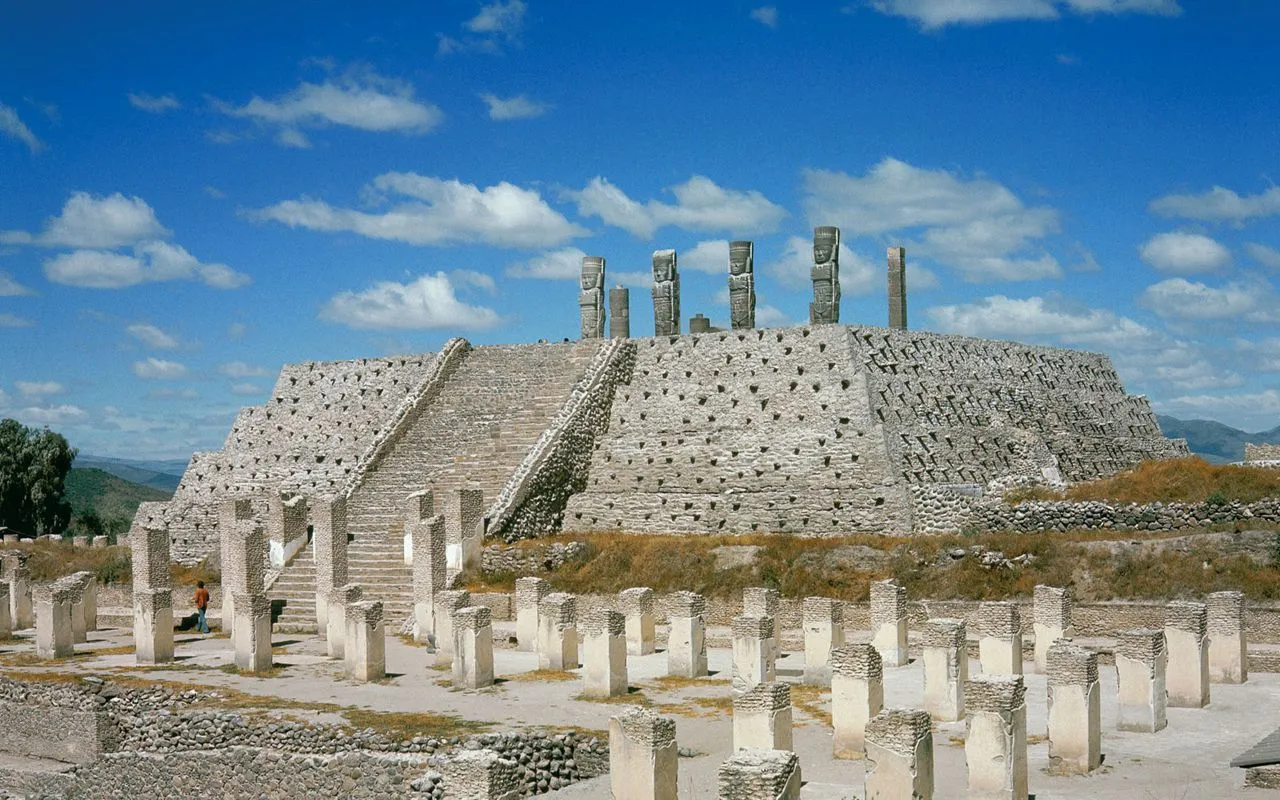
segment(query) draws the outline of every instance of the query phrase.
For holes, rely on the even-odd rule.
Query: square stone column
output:
[[[85,591],[85,582],[76,574],[59,579],[58,583],[64,586],[70,597],[71,606],[70,613],[70,620],[73,644],[87,643],[87,636],[84,595]]]
[[[870,583],[870,611],[872,630],[872,642],[880,653],[884,666],[897,667],[907,665],[907,646],[906,589],[894,579]]]
[[[773,649],[774,635],[774,617],[739,616],[732,620],[732,669],[731,692],[735,695],[739,695],[759,684],[775,681],[776,673]]]
[[[307,506],[305,497],[292,492],[272,492],[268,498],[268,509],[266,529],[269,565],[275,569],[282,569],[293,555],[305,544],[307,533]]]
[[[1025,687],[1021,675],[985,675],[967,682],[965,695],[967,706],[965,751],[968,775],[968,797],[972,800],[1026,800],[1028,795],[1027,734]]]
[[[775,749],[750,749],[738,751],[721,764],[718,773],[718,797],[722,800],[800,800],[801,770],[798,756],[792,752]]]
[[[93,572],[85,571],[75,572],[72,576],[80,582],[82,588],[81,601],[85,631],[94,631],[98,630],[97,615],[97,591],[98,585],[96,576]]]
[[[410,493],[401,503],[401,516],[403,523],[403,543],[404,563],[411,566],[414,562],[414,555],[418,550],[415,545],[412,533],[413,525],[425,521],[436,515],[434,498],[434,494],[429,488]]]
[[[806,597],[803,602],[804,652],[805,657],[803,681],[806,685],[829,686],[831,682],[830,654],[832,649],[844,644],[843,607],[839,601],[822,597]]]
[[[326,625],[326,640],[328,657],[336,659],[345,659],[345,643],[347,627],[346,614],[347,607],[363,600],[363,588],[356,584],[346,584],[336,588],[330,593],[327,605],[329,612]]]
[[[412,542],[412,563],[414,606],[414,621],[413,630],[414,640],[419,643],[429,643],[436,639],[435,599],[438,592],[446,590],[445,521],[443,515],[436,515],[424,520],[406,521],[407,530]]]
[[[342,495],[325,495],[311,498],[308,504],[311,520],[315,570],[317,632],[327,638],[329,634],[329,599],[334,591],[348,583],[348,527],[346,498]],[[345,611],[339,611],[337,628],[345,629]]]
[[[505,759],[493,750],[482,749],[478,750],[464,750],[448,759],[441,767],[445,797],[469,800],[519,800],[523,796],[518,763]]]
[[[458,688],[477,689],[493,685],[494,681],[493,650],[493,635],[490,608],[482,606],[467,606],[454,611],[452,623],[454,641],[452,669],[453,685]]]
[[[544,597],[539,606],[538,666],[544,670],[571,670],[578,668],[578,634],[576,626],[576,597],[566,593],[551,593]]]
[[[626,629],[627,651],[629,655],[647,655],[655,652],[654,593],[652,589],[641,587],[632,587],[619,593],[619,604],[626,621]]]
[[[743,616],[752,617],[767,617],[776,622],[780,608],[780,595],[777,590],[761,587],[748,587],[743,590]],[[775,635],[771,637],[769,644],[770,651],[775,661],[779,654],[778,630],[775,623]]]
[[[834,757],[839,759],[860,758],[865,754],[865,727],[868,721],[883,709],[883,674],[882,659],[874,646],[868,643],[840,645],[831,651],[831,691]]]
[[[241,520],[236,522],[230,533],[229,555],[231,560],[223,564],[223,588],[230,584],[233,600],[232,605],[233,617],[223,620],[224,630],[230,625],[229,632],[235,637],[234,621],[240,617],[234,613],[234,598],[238,595],[260,595],[265,593],[265,572],[268,558],[267,541],[264,527],[253,520],[245,521]]]
[[[150,665],[173,662],[174,652],[174,626],[171,588],[135,590],[133,594],[135,657],[137,665]]]
[[[679,591],[669,596],[667,600],[670,629],[668,640],[668,675],[690,678],[705,677],[708,673],[705,634],[706,602],[704,597],[693,592]]]
[[[170,568],[170,538],[167,528],[142,528],[131,533],[130,538],[133,586],[135,591],[150,589],[173,589]]]
[[[481,549],[484,530],[484,502],[482,490],[474,488],[454,488],[443,493],[443,513],[446,525],[447,555],[447,564],[449,579],[464,569],[480,566],[481,561]]]
[[[91,547],[95,549],[104,548],[108,547],[110,544],[110,538],[105,535],[101,535],[97,536],[94,536],[91,541]]]
[[[793,746],[793,726],[790,684],[776,681],[757,685],[733,698],[733,746],[735,750],[750,749],[762,749],[791,750]]]
[[[518,650],[528,652],[536,652],[539,627],[539,605],[544,597],[551,593],[551,584],[544,579],[537,577],[523,577],[516,580],[515,588],[516,626]]]
[[[887,709],[873,717],[866,725],[866,755],[865,794],[867,798],[878,800],[932,800],[934,791],[934,759],[930,715],[921,710]]]
[[[24,630],[34,626],[35,620],[31,581],[27,565],[28,553],[8,552],[0,556],[0,562],[4,567],[4,579],[9,589],[9,614],[13,630]]]
[[[69,658],[74,652],[72,622],[72,609],[74,588],[63,579],[53,583],[37,585],[33,591],[35,608],[36,656],[42,659]]]
[[[1168,656],[1167,677],[1168,705],[1172,707],[1201,708],[1210,704],[1209,648],[1206,604],[1174,600],[1166,606],[1166,619],[1164,631]]]
[[[359,601],[347,605],[345,610],[346,620],[346,629],[344,645],[344,672],[348,679],[363,682],[377,681],[385,677],[385,632],[382,603],[378,601]]]
[[[586,614],[582,624],[584,636],[583,657],[583,694],[590,697],[613,697],[626,695],[628,691],[626,621],[623,614],[609,610],[596,610]]]
[[[1071,619],[1074,600],[1072,589],[1038,585],[1034,588],[1033,599],[1033,617],[1034,655],[1036,672],[1043,674],[1047,671],[1047,652],[1054,642],[1060,638],[1073,638],[1074,630]]]
[[[1023,660],[1020,609],[1014,602],[982,602],[977,613],[976,627],[979,639],[979,650],[982,673],[988,675],[1021,675],[1023,671]]]
[[[959,721],[965,718],[965,702],[964,687],[968,677],[968,660],[965,624],[959,619],[932,619],[925,624],[920,634],[924,675],[924,707],[933,719],[945,722]]]
[[[1211,683],[1232,684],[1244,683],[1248,680],[1247,645],[1244,624],[1244,593],[1235,591],[1225,591],[1209,594],[1207,598],[1209,647],[1209,675]]]
[[[234,650],[234,663],[241,671],[253,673],[265,672],[272,667],[272,634],[271,603],[265,594],[238,594],[234,601],[237,618],[232,625],[232,639]]]
[[[1097,654],[1066,640],[1058,640],[1048,651],[1048,729],[1050,772],[1056,774],[1087,774],[1101,765],[1101,712]]]
[[[0,582],[0,639],[7,639],[11,637],[14,629],[11,612],[10,593],[10,586],[8,582]]]
[[[443,667],[452,665],[454,638],[453,616],[458,610],[472,605],[469,590],[442,590],[435,593],[433,616],[435,629],[434,641],[435,649],[435,665]]]
[[[244,593],[245,588],[234,584],[234,577],[231,573],[233,532],[240,523],[253,521],[253,505],[250,498],[241,497],[223,501],[219,506],[218,519],[218,531],[220,550],[222,605],[222,629],[230,634],[234,616],[234,593],[239,592]],[[142,531],[130,530],[130,544],[136,555],[137,537]],[[135,566],[135,590],[138,588],[136,570]],[[317,562],[317,580],[319,580],[319,566]],[[134,560],[136,566],[137,562],[136,556]]]
[[[1119,711],[1117,728],[1124,731],[1157,732],[1166,727],[1167,690],[1166,681],[1167,652],[1164,632],[1156,629],[1133,629],[1120,632],[1115,650],[1115,661],[1117,670]]]
[[[675,718],[660,716],[647,708],[632,706],[610,719],[609,728],[610,781],[613,800],[678,800],[678,752]]]

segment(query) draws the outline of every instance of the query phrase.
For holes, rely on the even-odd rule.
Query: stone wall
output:
[[[488,575],[508,574],[525,575],[554,571],[565,564],[585,557],[588,549],[584,542],[571,541],[569,542],[555,542],[545,545],[515,546],[492,545],[482,550],[482,571]]]
[[[1280,444],[1258,444],[1249,443],[1245,444],[1244,462],[1249,463],[1256,462],[1262,464],[1280,466]]]

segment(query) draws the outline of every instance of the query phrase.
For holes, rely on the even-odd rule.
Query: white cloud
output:
[[[1144,13],[1170,16],[1179,14],[1181,10],[1177,0],[870,0],[871,7],[883,14],[913,19],[925,29],[937,29],[953,24],[979,25],[993,22],[1015,20],[1056,20],[1064,13],[1097,14]]]
[[[1169,273],[1183,275],[1217,271],[1231,263],[1231,252],[1217,241],[1201,234],[1178,232],[1168,232],[1155,235],[1140,247],[1141,259],[1158,270]]]
[[[46,147],[20,118],[15,109],[0,103],[0,133],[8,136],[26,145],[31,153],[36,153]]]
[[[33,294],[32,290],[24,286],[19,283],[7,273],[0,271],[0,296],[20,296]]]
[[[803,174],[806,213],[815,225],[838,225],[846,235],[854,236],[921,231],[924,238],[918,243],[907,243],[909,252],[916,251],[957,270],[968,282],[1029,280],[1060,277],[1063,271],[1055,258],[1041,249],[1040,240],[1059,230],[1058,211],[1047,207],[1027,207],[1009,188],[982,176],[967,179],[945,170],[924,170],[893,158],[885,158],[861,178],[830,170],[807,169]]]
[[[426,274],[407,284],[381,280],[362,292],[344,291],[331,298],[320,311],[321,319],[361,330],[377,330],[398,329],[405,330],[438,329],[479,330],[496,327],[501,321],[499,315],[489,308],[465,304],[458,299],[449,276],[443,272]]]
[[[229,325],[227,329],[227,335],[230,340],[241,340],[248,331],[248,327],[245,323],[237,322]]]
[[[74,192],[66,202],[60,214],[47,220],[44,230],[39,234],[33,235],[23,231],[0,231],[0,242],[19,244],[34,244],[51,247],[112,248],[131,245],[146,240],[166,237],[171,233],[160,224],[153,209],[140,197],[127,197],[120,193],[102,197],[96,197],[85,192]]]
[[[65,392],[65,387],[60,383],[52,381],[16,381],[15,385],[21,395],[26,398],[38,400],[47,396],[60,394]]]
[[[503,247],[533,248],[555,246],[575,237],[587,235],[589,231],[569,221],[544,201],[538,192],[504,182],[481,189],[477,185],[407,173],[390,173],[375,177],[370,193],[382,199],[395,194],[413,199],[400,202],[380,214],[332,206],[321,200],[304,199],[279,203],[254,213],[257,218],[276,221],[290,226],[328,232],[349,231],[369,238],[395,240],[418,245],[439,245],[463,243],[483,243]]]
[[[147,323],[137,323],[126,326],[126,332],[148,346],[159,349],[173,349],[178,347],[179,343],[177,339],[154,325]]]
[[[195,390],[191,388],[184,388],[180,389],[168,387],[161,387],[152,389],[146,393],[146,398],[156,400],[165,400],[180,399],[187,400],[199,398],[199,393]]]
[[[207,195],[215,199],[224,199],[228,196],[223,190],[211,185],[206,185],[203,189]]]
[[[45,275],[51,282],[87,288],[111,289],[128,287],[145,283],[178,280],[198,280],[213,288],[234,289],[248,284],[252,279],[221,263],[202,263],[180,246],[158,241],[148,241],[135,246],[131,255],[99,250],[77,250],[50,258],[43,265]]]
[[[755,321],[757,327],[765,328],[778,327],[788,327],[798,323],[790,317],[786,313],[771,305],[766,304],[756,306]]]
[[[583,190],[566,192],[566,196],[575,201],[581,216],[598,216],[607,224],[624,229],[641,238],[649,238],[660,228],[670,226],[696,231],[731,231],[741,235],[771,232],[788,213],[756,190],[742,191],[722,188],[705,176],[695,175],[686,182],[669,188],[677,201],[673,204],[651,199],[643,204],[628,197],[623,191],[603,177],[593,178]]]
[[[622,271],[606,272],[606,283],[615,286],[623,286],[640,289],[651,289],[653,285],[652,271],[640,271]]]
[[[699,241],[693,248],[677,253],[679,271],[693,271],[716,275],[728,275],[728,255],[729,241],[724,239]]]
[[[778,24],[778,9],[774,6],[761,6],[750,11],[750,18],[770,28],[777,28]]]
[[[463,24],[464,28],[472,33],[497,35],[512,40],[517,39],[522,31],[527,5],[523,0],[510,0],[503,2],[499,1],[483,6],[478,14]]]
[[[298,149],[307,149],[312,146],[310,141],[307,136],[295,128],[282,128],[276,135],[276,142],[282,146]]]
[[[24,424],[41,426],[46,425],[64,425],[79,422],[88,417],[87,413],[79,407],[74,405],[63,404],[58,406],[44,407],[30,407],[17,410],[13,413],[14,417]]]
[[[1249,283],[1231,282],[1218,288],[1180,278],[1173,278],[1147,287],[1139,297],[1139,302],[1163,318],[1186,321],[1201,321],[1234,319],[1249,322],[1280,322],[1280,299],[1269,284],[1261,280],[1255,280]]]
[[[450,271],[448,275],[453,284],[458,287],[464,287],[481,290],[491,295],[496,294],[496,283],[492,276],[486,273],[472,270],[459,269]]]
[[[487,105],[490,119],[497,121],[504,121],[537,117],[546,113],[551,107],[546,104],[532,100],[523,94],[504,99],[490,93],[484,93],[479,96]]]
[[[1234,344],[1234,350],[1245,358],[1250,369],[1256,372],[1280,372],[1280,337],[1271,337],[1256,340],[1244,339],[1237,339]]]
[[[1280,214],[1280,187],[1273,186],[1258,195],[1242,196],[1232,190],[1219,186],[1215,186],[1207,192],[1200,194],[1173,194],[1155,199],[1149,205],[1149,210],[1162,216],[1241,224],[1250,219]]]
[[[1024,299],[1015,299],[1000,294],[967,304],[936,306],[927,310],[926,314],[942,331],[985,338],[1024,337],[1066,337],[1103,332],[1123,325],[1126,321],[1107,310],[1072,308],[1068,306],[1059,306],[1043,297],[1035,296]]]
[[[173,94],[166,94],[159,96],[155,96],[144,93],[129,93],[128,98],[131,105],[142,110],[152,113],[162,113],[180,108],[181,104]]]
[[[782,256],[779,260],[765,264],[762,269],[776,278],[782,285],[795,289],[811,287],[811,268],[813,264],[813,241],[800,236],[792,236],[787,239]],[[853,295],[863,295],[871,293],[877,286],[877,270],[871,262],[853,252],[842,240],[840,246],[840,281],[842,293]],[[727,253],[723,271],[727,273]],[[883,285],[885,279],[881,278],[878,285]]]
[[[218,370],[219,374],[236,379],[241,379],[255,377],[265,377],[272,374],[270,370],[260,367],[250,365],[242,361],[233,361],[218,365]]]
[[[578,280],[581,273],[581,263],[587,252],[575,247],[567,247],[556,250],[541,253],[524,262],[509,265],[504,273],[510,277],[556,280]]]
[[[254,384],[245,382],[232,384],[230,390],[232,394],[239,396],[253,396],[263,394],[265,390]]]
[[[1247,254],[1256,262],[1268,268],[1275,270],[1280,270],[1280,251],[1266,245],[1253,242],[1245,244],[1244,248]]]
[[[30,327],[34,325],[34,322],[26,318],[9,313],[4,312],[0,312],[0,328],[7,328]]]
[[[1163,413],[1186,417],[1226,417],[1234,420],[1237,425],[1253,430],[1269,429],[1275,425],[1275,421],[1280,415],[1280,389],[1266,389],[1261,391],[1227,395],[1203,394],[1179,396],[1154,403]]]
[[[187,373],[186,367],[181,363],[164,360],[149,356],[145,361],[134,362],[131,369],[136,376],[143,379],[166,380],[176,379],[184,377]]]

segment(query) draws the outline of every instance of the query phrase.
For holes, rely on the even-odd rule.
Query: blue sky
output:
[[[606,256],[609,284],[631,285],[633,334],[653,332],[646,281],[653,249],[678,249],[685,314],[727,320],[727,239],[755,240],[759,325],[805,322],[812,226],[842,227],[843,321],[885,325],[885,247],[907,246],[911,327],[1106,351],[1131,392],[1147,393],[1159,411],[1260,430],[1280,424],[1280,167],[1276,32],[1280,4],[1234,0],[895,0],[591,4],[535,0],[274,4],[231,2],[200,8],[144,3],[8,3],[0,12],[0,414],[62,431],[85,452],[126,457],[180,457],[220,446],[238,407],[263,402],[282,363],[433,350],[454,334],[482,344],[577,336],[576,271],[582,254]]]

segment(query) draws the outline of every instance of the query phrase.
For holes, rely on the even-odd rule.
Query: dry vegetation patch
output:
[[[1189,458],[1143,462],[1134,468],[1111,477],[1072,486],[1063,491],[1034,487],[1012,491],[1005,495],[1005,501],[1014,504],[1027,500],[1103,501],[1113,503],[1144,503],[1165,502],[1225,504],[1231,502],[1251,503],[1267,498],[1280,497],[1280,470],[1237,465],[1213,465],[1196,456]]]

